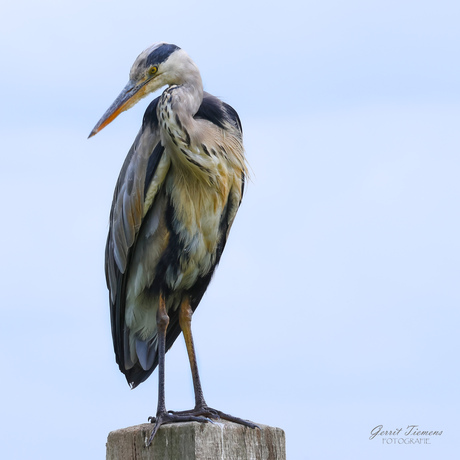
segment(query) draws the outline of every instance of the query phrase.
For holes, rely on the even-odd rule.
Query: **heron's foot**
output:
[[[153,440],[157,432],[161,425],[173,423],[193,421],[204,423],[205,422],[209,422],[211,421],[207,418],[193,414],[172,413],[164,411],[166,412],[157,413],[156,417],[149,417],[148,420],[152,423],[154,423],[154,427],[152,432],[146,444],[146,447],[149,447]]]
[[[211,408],[206,405],[195,407],[195,409],[184,411],[168,411],[172,415],[179,415],[184,416],[189,415],[197,417],[206,417],[207,419],[216,420],[222,419],[226,420],[245,426],[252,428],[260,428],[259,426],[250,421],[246,420],[227,414],[215,409]]]

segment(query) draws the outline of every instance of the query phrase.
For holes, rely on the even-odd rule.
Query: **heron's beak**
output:
[[[140,99],[146,95],[146,85],[147,81],[139,83],[130,80],[120,94],[95,126],[88,137],[89,138],[96,134],[115,119],[122,112],[127,110],[137,103]]]

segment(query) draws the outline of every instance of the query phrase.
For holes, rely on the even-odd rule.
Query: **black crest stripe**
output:
[[[160,64],[168,59],[171,54],[176,50],[180,49],[178,46],[170,44],[163,44],[153,51],[147,58],[146,62],[147,66]]]

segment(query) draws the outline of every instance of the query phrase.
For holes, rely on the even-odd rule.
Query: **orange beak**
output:
[[[115,119],[119,114],[135,105],[137,101],[145,95],[146,90],[145,85],[147,81],[137,84],[133,81],[130,80],[111,106],[109,108],[93,129],[88,137],[89,139],[96,134]]]

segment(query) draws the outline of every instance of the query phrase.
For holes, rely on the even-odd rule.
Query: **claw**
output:
[[[250,421],[246,420],[230,415],[209,407],[205,405],[200,407],[195,407],[195,409],[183,411],[169,411],[169,414],[187,416],[196,416],[205,417],[208,419],[220,420],[221,419],[227,420],[253,429],[256,428],[260,429],[259,426]]]
[[[157,432],[161,426],[165,424],[182,422],[193,421],[204,423],[210,421],[208,418],[196,416],[191,414],[190,415],[180,414],[173,414],[166,412],[157,413],[157,417],[152,417],[152,416],[148,418],[151,423],[155,423],[153,430],[146,444],[146,448],[150,446]]]
[[[241,419],[206,406],[202,406],[191,410],[183,411],[168,411],[157,413],[157,417],[147,417],[150,422],[155,424],[154,428],[146,444],[146,448],[150,446],[157,432],[161,425],[172,423],[192,421],[203,423],[208,422],[213,424],[217,424],[214,420],[224,419],[253,429],[257,428],[260,430],[259,426],[250,421]]]

